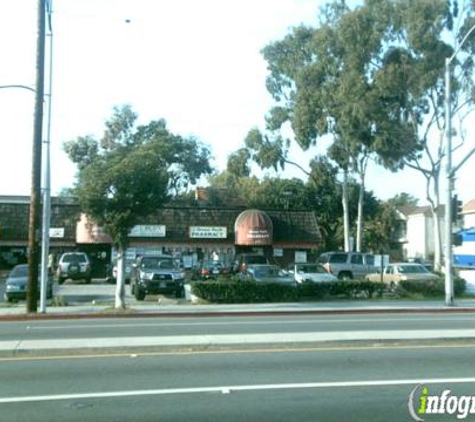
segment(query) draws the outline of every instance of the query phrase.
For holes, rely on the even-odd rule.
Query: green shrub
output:
[[[397,289],[398,294],[404,297],[411,296],[415,296],[419,298],[428,297],[437,297],[445,295],[445,280],[432,281],[422,280],[405,280],[399,282]],[[460,296],[465,292],[466,286],[466,281],[458,277],[454,277],[454,296]]]
[[[279,283],[267,283],[243,282],[229,281],[225,282],[217,281],[208,281],[206,282],[195,282],[191,283],[192,293],[198,297],[209,302],[216,303],[252,303],[275,302],[286,302],[298,300],[297,288]]]
[[[363,296],[371,299],[377,292],[380,296],[387,286],[383,283],[365,281],[346,281],[315,283],[303,283],[295,287],[278,283],[258,283],[247,281],[229,281],[225,282],[219,281],[208,281],[206,282],[197,282],[191,283],[192,289],[192,293],[203,300],[214,303],[247,303],[280,302],[297,301],[301,298],[305,298],[322,299],[330,297],[358,297]]]

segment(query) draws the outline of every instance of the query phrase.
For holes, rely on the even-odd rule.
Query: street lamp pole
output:
[[[451,120],[452,116],[451,103],[451,74],[450,65],[471,33],[475,30],[475,25],[473,25],[464,37],[452,56],[445,59],[445,127],[446,149],[446,181],[447,185],[446,192],[445,223],[445,304],[448,306],[454,306],[454,296],[452,252],[452,207],[453,183],[455,172],[460,168],[461,164],[452,169],[452,124]]]
[[[451,98],[450,63],[452,58],[446,58],[445,65],[445,113],[446,153],[446,181],[447,185],[446,192],[445,223],[445,304],[452,307],[454,303],[453,277],[452,270],[452,205],[453,180],[452,169],[452,142],[451,105],[450,96]]]
[[[40,303],[40,313],[46,313],[46,303],[47,289],[49,277],[49,268],[48,264],[49,258],[50,240],[51,198],[50,153],[51,127],[52,99],[52,77],[53,61],[53,35],[51,18],[52,12],[52,6],[53,0],[49,0],[47,6],[49,34],[49,60],[48,101],[47,133],[44,142],[45,151],[44,152],[44,170],[43,203],[42,234],[41,276]]]

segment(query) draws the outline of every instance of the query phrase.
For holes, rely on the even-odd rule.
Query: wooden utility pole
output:
[[[27,296],[27,313],[37,313],[38,282],[39,266],[39,244],[40,222],[41,176],[42,144],[42,133],[44,92],[45,54],[45,29],[46,7],[46,0],[38,0],[37,42],[35,102],[32,159],[32,176],[29,223],[28,260],[29,270]]]

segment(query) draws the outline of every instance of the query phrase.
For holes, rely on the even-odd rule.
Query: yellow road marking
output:
[[[350,346],[328,347],[268,348],[261,349],[197,350],[192,350],[152,352],[106,353],[98,354],[43,356],[0,357],[0,362],[19,361],[40,361],[86,359],[111,358],[121,358],[128,357],[132,358],[158,356],[174,356],[225,354],[280,353],[330,352],[375,351],[406,350],[410,350],[468,348],[473,348],[473,344],[462,344],[453,343],[444,345],[440,344],[432,345],[404,345],[382,346],[377,344],[370,346]]]

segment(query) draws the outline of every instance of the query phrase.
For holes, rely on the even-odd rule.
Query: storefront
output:
[[[321,239],[314,213],[306,211],[266,210],[247,210],[239,208],[183,207],[168,207],[159,210],[153,215],[143,220],[130,231],[127,258],[132,259],[145,254],[171,254],[182,262],[185,267],[191,268],[201,261],[218,261],[227,266],[232,264],[237,253],[250,251],[262,253],[272,262],[281,265],[296,261],[302,262],[315,260],[321,243]],[[51,250],[57,255],[65,251],[74,249],[86,252],[91,258],[97,277],[103,276],[115,253],[110,239],[101,228],[89,221],[74,204],[61,201],[56,197],[53,201],[52,213]],[[28,236],[28,212],[29,206],[27,197],[11,197],[17,202],[13,210],[4,198],[0,197],[0,255],[10,265],[21,259],[26,259],[26,248]]]
[[[10,268],[15,265],[27,262],[28,244],[29,210],[30,199],[26,196],[0,196],[0,268]],[[51,205],[50,242],[50,253],[57,257],[62,253],[76,248],[76,227],[78,212],[78,207],[71,200],[60,198],[52,198]]]

